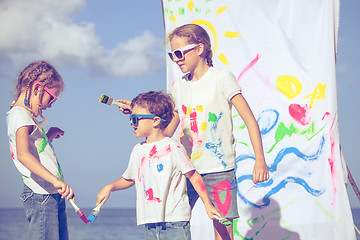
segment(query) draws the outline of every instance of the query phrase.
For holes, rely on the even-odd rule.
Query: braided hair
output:
[[[35,115],[30,108],[29,105],[32,87],[35,81],[42,83],[39,91],[40,97],[40,101],[42,100],[44,93],[44,87],[46,86],[50,88],[54,87],[58,87],[63,92],[64,84],[60,75],[52,65],[42,59],[41,61],[36,61],[31,63],[24,68],[20,73],[17,79],[15,99],[12,103],[10,108],[12,108],[19,98],[21,93],[25,92],[25,96],[24,103],[26,109],[30,112],[33,119],[38,125]],[[40,114],[40,115],[46,123],[46,119]]]
[[[200,26],[196,24],[186,24],[181,26],[180,26],[175,29],[169,34],[168,39],[170,42],[175,36],[180,37],[186,37],[189,44],[198,44],[202,43],[204,46],[204,53],[203,51],[202,56],[206,61],[207,65],[211,67],[213,66],[212,56],[213,54],[211,48],[211,43],[210,38],[208,34],[205,29]]]

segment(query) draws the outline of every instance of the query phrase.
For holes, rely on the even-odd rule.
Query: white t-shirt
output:
[[[148,223],[166,222],[189,221],[191,211],[186,192],[186,178],[184,174],[194,169],[194,168],[187,156],[185,150],[178,141],[166,137],[162,140],[154,143],[139,143],[134,147],[130,157],[129,165],[123,175],[124,179],[130,179],[135,181],[137,199],[136,203],[137,213],[137,224],[140,225]]]
[[[197,170],[200,174],[226,171],[235,168],[235,157],[236,157],[233,133],[232,112],[231,110],[232,106],[231,99],[236,95],[241,93],[241,87],[237,84],[235,76],[229,72],[210,67],[203,77],[197,81],[193,82],[188,80],[188,74],[181,79],[174,82],[172,89],[172,95],[175,101],[176,107],[175,107],[179,114],[181,131],[180,134],[180,142],[184,145],[189,157]]]
[[[60,166],[58,162],[52,147],[43,129],[39,129],[36,125],[29,112],[25,109],[15,105],[7,114],[7,118],[6,118],[8,130],[8,135],[11,155],[14,163],[19,172],[22,174],[24,183],[37,194],[55,194],[57,191],[52,184],[46,181],[34,174],[19,161],[17,157],[16,138],[16,133],[18,129],[24,126],[35,126],[35,130],[29,135],[29,150],[32,155],[39,160],[41,164],[60,180],[63,181],[63,178]]]

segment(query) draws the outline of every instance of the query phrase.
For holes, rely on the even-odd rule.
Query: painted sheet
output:
[[[355,239],[352,217],[347,194],[344,184],[344,174],[340,157],[336,92],[335,61],[339,4],[338,0],[201,0],[194,1],[182,0],[163,0],[164,20],[167,34],[177,26],[187,23],[198,23],[207,30],[212,39],[214,66],[233,72],[243,90],[243,94],[252,109],[260,127],[266,160],[271,176],[269,181],[254,186],[251,181],[254,156],[245,125],[235,111],[233,117],[237,151],[236,168],[238,187],[238,199],[240,218],[234,225],[235,239]],[[193,209],[192,226],[193,239],[213,239],[212,226],[205,213],[201,201]],[[177,66],[168,59],[167,63],[168,79],[168,87],[177,78],[182,75]]]

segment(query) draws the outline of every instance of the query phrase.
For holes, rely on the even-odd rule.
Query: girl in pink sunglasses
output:
[[[68,232],[67,221],[65,211],[65,198],[69,200],[74,198],[74,193],[71,187],[64,182],[62,172],[51,144],[54,138],[58,138],[64,134],[62,130],[52,126],[46,134],[37,118],[39,116],[47,123],[41,112],[50,108],[64,88],[64,84],[61,77],[54,67],[45,61],[38,61],[32,63],[25,67],[18,77],[16,89],[17,93],[8,113],[7,114],[8,135],[11,155],[15,165],[22,176],[24,184],[24,189],[21,197],[27,218],[29,222],[29,231],[30,239],[68,239]]]

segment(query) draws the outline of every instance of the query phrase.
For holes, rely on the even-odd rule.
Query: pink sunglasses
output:
[[[57,100],[57,96],[48,88],[45,86],[44,85],[44,89],[50,96],[50,100],[48,104],[48,106],[49,106]],[[41,85],[43,85],[43,83],[36,80],[35,79],[35,83],[37,83]]]

